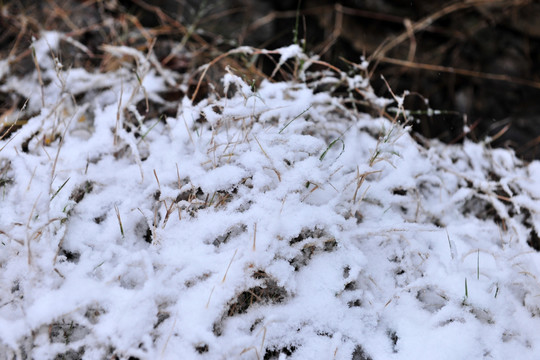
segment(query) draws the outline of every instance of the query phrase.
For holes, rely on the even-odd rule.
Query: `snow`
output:
[[[16,134],[0,141],[0,359],[65,357],[88,359],[114,358],[165,359],[419,359],[508,358],[537,359],[540,352],[540,284],[539,253],[526,244],[534,231],[540,232],[540,163],[523,164],[511,152],[471,142],[450,146],[434,141],[426,148],[414,141],[407,126],[346,108],[343,99],[326,92],[315,92],[318,82],[263,82],[256,89],[229,71],[222,80],[231,90],[193,105],[186,97],[178,106],[178,116],[163,119],[142,137],[158,119],[140,119],[133,126],[125,114],[147,95],[157,99],[168,84],[138,50],[112,46],[108,51],[133,57],[146,65],[142,82],[123,68],[102,75],[80,69],[58,70],[51,56],[62,36],[48,33],[33,44],[43,68],[45,107],[36,73],[21,79],[6,77],[0,89],[27,97],[34,114]],[[278,50],[280,62],[304,56],[296,45]],[[358,75],[336,74],[335,83],[366,84]],[[389,99],[375,99],[371,89],[364,89],[375,105],[388,104]],[[76,105],[66,93],[84,95]]]

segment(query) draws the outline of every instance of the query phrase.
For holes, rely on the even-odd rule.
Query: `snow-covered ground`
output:
[[[109,47],[105,50],[126,60],[125,66],[107,73],[89,73],[82,69],[64,69],[53,56],[62,35],[48,32],[32,45],[42,70],[19,80],[10,76],[6,61],[0,63],[1,91],[18,93],[29,99],[25,111],[33,116],[15,133],[0,142],[0,359],[478,359],[540,359],[540,254],[527,244],[540,234],[540,162],[523,165],[511,152],[465,141],[464,145],[450,146],[433,141],[421,147],[411,136],[406,126],[355,110],[352,97],[332,95],[333,86],[362,91],[371,103],[380,106],[390,101],[374,97],[362,76],[326,72],[309,73],[310,60],[295,45],[281,50],[282,61],[296,57],[304,63],[297,81],[248,85],[230,68],[223,78],[224,90],[216,90],[196,105],[185,97],[180,104],[168,104],[161,96],[176,75],[160,68],[157,61],[132,49]],[[177,115],[163,118],[144,116],[145,103],[177,107]],[[16,122],[16,112],[1,121]]]

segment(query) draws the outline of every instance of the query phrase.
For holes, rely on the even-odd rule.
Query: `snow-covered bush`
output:
[[[281,57],[278,66],[301,59],[296,80],[277,82],[266,80],[254,87],[231,69],[223,75],[223,91],[217,89],[198,102],[165,100],[175,74],[160,67],[153,57],[130,48],[109,46],[106,51],[129,62],[109,72],[89,72],[81,68],[65,69],[54,55],[63,34],[46,33],[32,45],[40,70],[21,78],[10,77],[7,62],[0,63],[3,92],[14,92],[28,99],[23,121],[15,113],[1,125],[6,133],[0,143],[0,359],[411,359],[536,358],[540,350],[540,316],[539,255],[527,244],[537,242],[540,229],[540,163],[523,164],[510,152],[467,141],[462,145],[448,146],[435,141],[420,145],[409,133],[408,125],[359,110],[367,105],[381,111],[393,100],[376,98],[361,73],[347,75],[304,55],[296,45],[271,52]],[[173,116],[152,114],[152,109],[175,108]],[[261,54],[266,52],[243,47],[230,53]]]

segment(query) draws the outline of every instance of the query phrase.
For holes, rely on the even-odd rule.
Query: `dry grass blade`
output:
[[[32,45],[31,49],[32,57],[37,72],[38,78],[39,83],[41,88],[41,96],[42,106],[45,107],[44,94],[44,83],[42,77],[41,71],[37,57],[35,48]]]
[[[429,64],[414,62],[411,61],[385,57],[377,59],[381,62],[388,63],[405,67],[445,73],[454,74],[496,81],[502,81],[515,84],[528,86],[534,88],[540,89],[540,82],[533,81],[502,74],[496,74],[480,72],[472,70],[449,67],[438,65]]]
[[[261,55],[280,54],[280,52],[275,50],[263,50],[255,48],[249,47],[243,47],[239,48],[236,48],[221,54],[208,63],[199,68],[202,69],[202,73],[197,83],[197,85],[191,97],[191,101],[195,102],[203,81],[210,67],[214,65],[225,58],[232,55],[238,54]],[[326,66],[330,68],[339,73],[341,73],[339,69],[329,64],[322,61],[313,60],[312,62]],[[280,71],[280,68],[276,69]]]
[[[336,4],[334,13],[335,13],[334,27],[331,34],[325,42],[322,45],[321,43],[322,49],[317,55],[322,56],[329,51],[339,38],[341,36],[343,29],[343,17],[344,13],[342,10],[342,4]]]
[[[215,64],[221,60],[232,54],[235,54],[244,51],[242,51],[238,49],[233,49],[216,57],[212,61],[207,64],[203,66],[203,70],[196,87],[191,98],[191,101],[194,102],[200,89],[202,82],[205,77],[207,72],[211,66]]]
[[[18,122],[15,122],[11,124],[8,129],[3,132],[0,136],[0,141],[7,135],[11,133],[12,129],[14,128],[17,123]],[[9,143],[14,137],[12,137],[0,150],[1,152]]]
[[[259,141],[255,135],[253,135],[253,136],[261,150],[265,157],[272,163],[272,160],[266,152]],[[270,168],[276,173],[276,177],[277,176],[279,181],[281,182],[281,173],[274,167]]]
[[[175,202],[173,201],[170,206],[167,206],[167,204],[165,200],[163,200],[163,203],[165,207],[166,211],[166,213],[163,222],[162,229],[165,229],[167,223],[170,216],[175,209]]]
[[[477,119],[473,124],[468,127],[467,131],[462,131],[460,135],[459,135],[448,143],[450,145],[454,144],[461,140],[463,138],[468,134],[471,134],[474,129],[480,124],[481,119]],[[465,124],[466,122],[466,116],[465,118]]]
[[[330,69],[331,69],[337,73],[340,74],[342,73],[340,69],[335,66],[332,65],[324,61],[312,59],[309,61],[312,62],[312,63],[328,67]]]
[[[120,231],[123,238],[125,236],[124,231],[120,214],[119,210],[116,204],[115,203],[114,207],[117,217],[120,229]]]
[[[153,171],[158,187],[158,189],[162,190],[161,189],[160,182],[156,171],[154,168]]]
[[[189,31],[186,27],[176,20],[167,14],[158,6],[151,5],[146,2],[142,0],[132,0],[132,2],[136,4],[142,8],[148,11],[155,13],[158,18],[162,21],[170,24],[174,27],[180,30],[181,33],[185,35],[189,33]],[[208,44],[203,38],[196,33],[194,33],[189,35],[196,40],[201,46],[207,46]]]
[[[206,308],[208,309],[211,299],[213,293],[215,289],[215,286],[214,286],[211,291],[209,295],[209,297],[205,307]]]
[[[539,145],[540,143],[540,136],[537,136],[537,137],[531,140],[524,145],[520,148],[519,147],[518,151],[521,151],[533,148]]]
[[[415,56],[417,45],[417,44],[414,31],[412,27],[412,23],[409,19],[405,19],[404,22],[405,27],[406,27],[409,38],[410,48],[409,46],[409,51],[407,59],[410,61],[413,61]]]
[[[117,110],[115,127],[113,144],[116,146],[118,142],[118,132],[120,129],[121,112],[122,108],[123,88],[123,82],[121,83],[121,87],[120,96],[118,102],[118,106]]]
[[[223,284],[226,280],[226,277],[234,259],[238,250],[239,249],[236,249],[230,261],[223,278],[222,281]]]
[[[271,159],[264,149],[259,141],[255,135],[253,135],[253,136],[262,152],[267,159],[271,161]]]
[[[493,136],[491,137],[490,142],[496,141],[496,140],[502,136],[510,129],[511,125],[511,123],[509,123],[500,130]]]
[[[257,224],[255,221],[254,227],[253,244],[252,250],[255,251],[256,251],[256,238],[257,228]]]
[[[176,165],[177,178],[178,188],[180,191],[181,187],[181,180],[180,176],[179,171],[178,163],[174,164]]]
[[[356,203],[356,199],[358,194],[358,192],[365,180],[367,176],[371,174],[379,173],[382,171],[381,170],[366,172],[362,174],[359,174],[359,169],[357,166],[357,185],[353,198],[353,202]]]
[[[242,355],[250,351],[255,351],[255,353],[257,360],[260,360],[260,358],[257,348],[253,346],[251,346],[251,347],[243,349],[240,354],[241,355]]]
[[[51,179],[54,179],[57,165],[61,150],[63,146],[66,135],[72,120],[76,113],[72,116],[71,116],[66,125],[59,142],[58,148],[56,154],[51,171]],[[52,182],[51,180],[50,186],[52,187]],[[57,106],[60,105],[61,101],[60,101]]]
[[[65,182],[61,185],[53,195],[50,200],[52,201],[58,194],[67,183],[70,179],[71,178],[67,178]]]
[[[309,110],[311,109],[312,105],[310,105],[310,106],[300,113],[287,123],[280,129],[278,133],[280,134],[294,121],[304,114]],[[259,141],[255,138],[257,142]],[[259,145],[260,147],[260,142]],[[261,149],[262,151],[262,146]],[[264,153],[264,150],[263,151]],[[266,156],[266,153],[265,154]]]
[[[39,234],[34,234],[34,235],[31,239],[27,238],[27,261],[28,265],[31,265],[31,257],[32,259],[31,252],[31,248],[30,244],[32,240],[33,240],[39,236]],[[37,206],[37,204],[41,196],[41,194],[39,194],[36,199],[34,203],[27,222],[26,227],[28,231],[30,228],[30,223],[32,219]]]

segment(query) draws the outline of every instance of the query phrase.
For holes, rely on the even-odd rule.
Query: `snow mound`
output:
[[[42,65],[43,88],[35,72],[22,80],[5,76],[1,91],[24,95],[33,114],[13,135],[0,140],[0,359],[234,359],[452,359],[507,358],[536,359],[540,351],[540,319],[539,253],[532,249],[540,231],[540,163],[522,164],[511,152],[469,142],[451,147],[434,141],[421,147],[406,126],[355,110],[349,100],[320,88],[365,86],[362,90],[373,103],[386,104],[388,100],[375,98],[361,76],[304,71],[305,82],[263,82],[255,89],[231,71],[224,76],[225,94],[211,96],[195,104],[187,99],[172,105],[162,98],[170,79],[134,49],[110,48],[111,53],[138,58],[142,64],[137,74],[125,67],[105,74],[63,69],[51,55],[61,36],[48,34],[33,43]],[[177,107],[177,116],[144,116],[146,103]],[[304,56],[296,47],[284,48],[279,67],[292,58]]]

